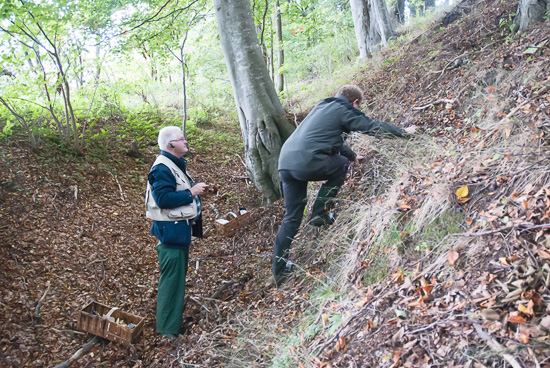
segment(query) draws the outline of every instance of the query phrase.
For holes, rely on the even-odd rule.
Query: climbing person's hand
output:
[[[413,125],[411,126],[410,126],[406,128],[404,128],[406,134],[410,135],[415,133],[417,129],[417,126]]]

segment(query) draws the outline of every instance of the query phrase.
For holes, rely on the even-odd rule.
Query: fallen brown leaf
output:
[[[526,319],[520,316],[515,315],[508,317],[508,322],[518,324],[522,324],[526,323]]]
[[[452,249],[453,248],[449,249],[449,256],[446,262],[447,264],[451,265],[455,265],[459,257],[459,253],[454,250]]]
[[[541,249],[540,248],[537,252],[537,253],[541,258],[546,259],[550,259],[550,253],[548,251]]]
[[[342,350],[345,346],[346,345],[346,341],[344,337],[342,336],[340,336],[337,341],[334,349],[338,352],[338,351]]]

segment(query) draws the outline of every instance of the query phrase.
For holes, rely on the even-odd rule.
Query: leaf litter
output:
[[[115,171],[100,164],[88,164],[82,175],[90,181],[75,178],[73,170],[49,170],[32,159],[21,141],[1,147],[14,158],[0,165],[10,182],[1,186],[2,218],[8,219],[0,230],[4,240],[2,274],[2,364],[9,366],[44,366],[63,361],[86,340],[74,330],[75,314],[92,297],[147,318],[145,334],[139,343],[125,350],[114,344],[102,344],[79,362],[83,365],[101,363],[105,366],[177,366],[262,367],[277,362],[285,366],[461,367],[540,366],[548,365],[550,257],[550,171],[548,167],[548,118],[550,114],[548,46],[542,42],[549,29],[544,22],[520,38],[507,40],[498,25],[498,18],[515,11],[516,2],[465,0],[456,8],[444,27],[434,22],[430,31],[416,31],[404,57],[383,68],[381,61],[399,51],[385,49],[372,59],[382,68],[363,70],[352,81],[364,88],[373,110],[366,113],[379,119],[419,125],[423,132],[406,143],[351,136],[353,147],[368,158],[366,165],[352,167],[338,204],[338,221],[324,232],[304,226],[292,251],[298,271],[280,291],[268,283],[271,248],[283,206],[260,207],[251,199],[258,194],[240,178],[244,170],[221,172],[226,183],[216,183],[207,156],[193,158],[190,168],[226,192],[210,200],[218,212],[224,213],[244,204],[253,212],[253,221],[232,237],[221,238],[210,227],[211,237],[195,243],[191,257],[184,335],[171,344],[153,334],[155,288],[158,272],[151,237],[140,206],[147,167],[125,157]],[[439,44],[442,57],[423,62],[428,48]],[[213,223],[216,211],[205,206],[208,223]],[[103,191],[91,185],[99,181],[105,183]],[[536,52],[524,54],[533,45],[541,45]],[[243,193],[239,199],[231,198],[230,192]]]

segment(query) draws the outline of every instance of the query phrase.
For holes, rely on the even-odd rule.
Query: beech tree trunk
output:
[[[270,202],[280,198],[280,181],[278,171],[278,159],[281,147],[284,142],[294,130],[294,126],[285,119],[285,113],[270,78],[258,41],[249,0],[215,0],[214,5],[219,28],[220,40],[232,86],[245,148],[245,161],[249,177]]]
[[[542,21],[544,20],[544,16],[550,13],[550,0],[520,0],[518,7],[517,15],[514,22],[518,27],[520,32],[522,31],[530,25],[536,22]]]
[[[381,46],[386,45],[388,40],[395,34],[395,30],[390,18],[388,10],[386,5],[385,0],[350,0],[351,9],[354,23],[355,32],[360,52],[360,58],[364,59],[372,55],[374,51],[378,50]]]

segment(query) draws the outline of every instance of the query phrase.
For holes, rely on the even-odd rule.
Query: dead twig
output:
[[[449,318],[444,319],[442,320],[438,320],[430,324],[424,326],[418,329],[408,332],[405,333],[405,335],[412,335],[417,333],[420,332],[428,330],[438,325],[438,324],[448,322],[454,320],[449,317]]]
[[[494,230],[477,232],[475,233],[457,233],[451,234],[449,235],[456,236],[463,236],[468,237],[481,236],[488,235],[501,232],[515,228],[518,225],[511,225],[503,227]]]
[[[480,236],[488,235],[497,233],[518,228],[522,228],[521,232],[535,229],[544,228],[550,228],[550,224],[544,224],[536,225],[529,223],[523,223],[519,224],[515,224],[506,226],[492,230],[478,232],[472,233],[455,233],[449,235],[456,236],[463,236],[467,237]]]
[[[237,281],[222,281],[222,285],[214,292],[210,298],[213,299],[219,300],[224,291],[228,289],[231,285],[232,286],[239,284],[239,282]]]
[[[479,337],[486,341],[489,346],[492,349],[502,354],[503,358],[514,368],[523,368],[519,362],[515,358],[515,357],[510,354],[504,352],[505,350],[498,342],[482,329],[480,325],[476,323],[474,326]]]
[[[51,286],[50,281],[47,281],[46,285],[47,287],[45,291],[42,296],[37,303],[36,308],[35,306],[34,316],[35,318],[39,318],[40,316],[40,309],[44,300],[46,296],[50,290]]]
[[[436,101],[423,106],[418,107],[414,107],[413,110],[423,110],[434,106],[437,104],[445,103],[451,105],[451,107],[457,102],[458,102],[461,95],[472,83],[469,83],[460,90],[457,94],[455,98],[451,99],[449,99],[443,98]]]
[[[86,333],[80,331],[72,330],[60,330],[52,327],[51,329],[56,332],[59,333],[70,333],[82,335],[85,335]]]
[[[453,99],[449,99],[443,98],[436,101],[430,103],[426,105],[418,107],[414,107],[413,110],[423,110],[434,106],[438,104],[445,103],[451,104],[451,105],[456,101]]]
[[[48,328],[52,330],[57,333],[71,333],[76,334],[85,335],[86,333],[80,331],[72,330],[60,330],[55,328],[40,324],[39,324],[32,326],[35,328]]]
[[[188,298],[191,300],[192,300],[202,307],[209,313],[210,313],[210,311],[205,305],[200,302],[199,303],[198,297],[192,296]],[[208,298],[203,298],[206,299]]]
[[[97,336],[94,336],[94,338],[84,345],[66,361],[60,364],[55,366],[54,368],[69,368],[72,362],[73,362],[79,359],[83,356],[91,351],[92,347],[99,343],[101,340],[101,338]]]

